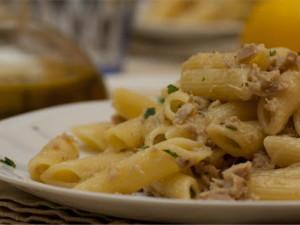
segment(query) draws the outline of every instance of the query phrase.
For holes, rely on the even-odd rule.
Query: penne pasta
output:
[[[151,188],[153,192],[161,196],[169,198],[184,199],[192,199],[196,197],[199,192],[200,194],[199,186],[196,179],[192,177],[180,172],[180,173],[173,174],[158,181],[151,184]]]
[[[143,131],[142,122],[140,118],[134,118],[136,119],[132,119],[125,122],[112,127],[105,132],[105,139],[108,145],[109,146],[115,151],[119,151],[125,149],[131,149],[131,150],[140,146],[143,144],[143,136],[142,129]]]
[[[249,183],[249,190],[252,195],[256,198],[263,200],[300,200],[300,166],[295,166],[273,170],[263,170],[254,172],[251,176]]]
[[[212,123],[207,129],[208,135],[212,140],[215,143],[226,152],[231,155],[236,157],[243,156],[241,157],[252,158],[253,154],[257,152],[263,148],[263,144],[264,134],[262,129],[260,125],[255,121],[250,121],[246,122],[240,121],[226,124],[218,124]]]
[[[226,101],[243,100],[248,100],[251,98],[252,94],[249,88],[246,84],[248,80],[249,69],[216,69],[199,69],[183,71],[181,75],[180,83],[183,91],[189,93],[193,95],[205,97],[211,99],[217,99]]]
[[[28,168],[31,178],[39,182],[42,174],[50,167],[61,162],[69,160],[77,159],[79,156],[79,150],[77,145],[73,138],[68,135],[64,134],[57,137],[52,140],[46,145],[43,148],[35,157],[30,160],[28,164]]]
[[[218,106],[209,108],[207,115],[210,121],[216,121],[214,122],[222,121],[233,116],[235,116],[239,119],[243,121],[254,120],[257,118],[256,106],[256,102],[252,101],[248,101],[246,102],[230,102],[219,105]]]
[[[175,145],[190,151],[194,149],[203,147],[204,146],[202,142],[200,142],[192,140],[182,137],[177,137],[175,138],[167,139],[166,141],[159,143],[156,146],[160,147],[158,148],[163,148],[163,146],[166,146],[170,144],[173,145]]]
[[[263,45],[245,44],[239,51],[225,53],[200,53],[191,57],[183,64],[180,80],[165,86],[161,92],[158,104],[148,97],[123,88],[116,89],[113,93],[112,100],[116,113],[112,118],[112,122],[93,123],[74,127],[72,131],[81,142],[79,148],[96,150],[99,154],[79,159],[79,150],[75,141],[68,135],[58,136],[46,145],[27,165],[32,179],[48,184],[72,188],[77,190],[108,193],[133,194],[140,192],[146,195],[182,199],[244,200],[248,199],[283,200],[300,200],[300,105],[300,56],[296,52],[283,48],[268,49]],[[15,167],[14,162],[6,157],[1,161]],[[290,120],[293,115],[294,128]]]
[[[72,132],[84,143],[93,150],[99,151],[103,151],[107,148],[107,144],[105,139],[104,136],[105,131],[112,127],[111,123],[102,122],[104,123],[97,123],[84,125],[78,126],[72,128]]]
[[[156,128],[152,131],[146,136],[145,137],[145,145],[147,146],[151,146],[163,141],[167,139],[166,138],[165,134],[168,128],[165,126],[161,126]]]
[[[110,152],[106,152],[76,160],[72,160],[56,164],[52,166],[41,175],[41,181],[45,183],[59,186],[68,187],[72,187],[86,179],[90,177],[94,174],[103,170],[109,167],[130,156],[132,154],[128,152],[116,153]]]
[[[300,73],[295,71],[289,71],[282,74],[280,78],[282,82],[288,84],[288,88],[276,94],[270,98],[261,98],[258,105],[258,118],[263,127],[265,132],[270,135],[276,134],[283,130],[284,127],[287,123],[289,119],[295,112],[299,108],[300,104],[300,96],[299,92],[300,86]]]
[[[126,119],[131,119],[140,116],[145,110],[146,109],[150,107],[158,107],[158,104],[148,97],[134,92],[130,90],[123,88],[118,88],[113,91],[112,95],[112,99],[113,105],[116,110],[117,114],[118,114]]]
[[[176,113],[181,106],[189,101],[190,97],[189,95],[181,91],[177,91],[169,95],[165,98],[164,106],[164,113],[166,117],[167,118],[171,121],[173,121],[175,118]]]
[[[183,127],[177,126],[170,126],[166,131],[165,135],[166,139],[176,138],[177,137],[181,137],[189,139],[196,139],[196,134],[191,131]]]
[[[214,68],[222,69],[224,68],[228,68],[228,64],[233,64],[234,62],[234,53],[229,53],[223,54],[219,53],[215,52],[217,53],[199,53],[190,57],[188,60],[183,63],[182,67],[182,71],[197,69]]]
[[[204,159],[210,155],[211,151],[207,148],[203,148],[196,152],[192,152],[171,144],[160,144],[160,146],[156,145],[143,151],[138,152],[127,159],[122,161],[112,168],[109,168],[97,174],[83,182],[75,186],[75,189],[97,192],[116,193],[129,194],[135,192],[144,187],[148,186],[152,183],[170,175],[180,171],[181,166],[190,166]],[[177,161],[181,159],[179,164]]]
[[[300,138],[297,138],[285,136],[269,136],[265,138],[264,143],[265,148],[272,161],[272,163],[280,167],[284,167],[292,165],[292,164],[300,162]]]
[[[165,118],[164,113],[162,109],[159,109],[155,111],[155,114],[151,116],[146,119],[145,118],[142,120],[143,130],[142,132],[145,137],[155,129],[159,127],[163,126],[167,127],[171,125],[169,121]]]

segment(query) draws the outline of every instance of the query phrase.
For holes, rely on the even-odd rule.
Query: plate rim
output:
[[[258,207],[256,206],[265,207],[281,207],[300,206],[300,200],[242,200],[238,201],[230,200],[193,200],[171,199],[158,197],[136,196],[117,194],[108,193],[90,192],[49,185],[32,180],[27,180],[19,179],[12,177],[6,177],[2,174],[0,174],[0,180],[8,183],[18,188],[19,186],[27,188],[33,188],[44,191],[54,194],[59,191],[63,194],[69,195],[75,194],[88,199],[92,199],[99,198],[112,201],[136,203],[142,201],[143,204],[152,204],[167,205],[171,204],[175,206],[204,206],[235,207]]]

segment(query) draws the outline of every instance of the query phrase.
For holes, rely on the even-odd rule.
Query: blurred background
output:
[[[157,94],[162,86],[179,79],[181,63],[191,55],[200,51],[232,51],[244,43],[254,42],[263,43],[268,47],[284,46],[300,52],[300,0],[0,0],[0,116],[4,117],[48,106],[71,102],[108,98],[114,88],[122,86],[151,95]]]

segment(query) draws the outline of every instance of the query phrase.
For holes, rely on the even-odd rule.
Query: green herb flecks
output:
[[[168,149],[164,149],[163,151],[175,158],[179,157],[178,156],[178,154]]]
[[[145,120],[146,119],[151,116],[155,115],[156,111],[157,110],[153,107],[152,107],[150,108],[149,108],[145,111],[144,116]]]
[[[202,82],[206,80],[206,78],[204,76],[202,79]]]
[[[15,168],[16,168],[16,166],[15,162],[7,157],[4,157],[4,159],[0,159],[0,162],[7,165],[12,167]]]
[[[167,86],[168,91],[168,95],[169,94],[173,93],[179,90],[179,88],[171,84]]]
[[[228,125],[225,125],[225,127],[231,130],[236,131],[238,130],[237,127],[234,126],[230,124],[226,124]]]
[[[276,50],[275,49],[271,49],[269,53],[270,56],[272,56],[276,55]]]
[[[150,147],[146,145],[144,145],[140,147],[140,150],[144,150]]]
[[[165,102],[165,98],[163,97],[159,97],[158,99],[158,103],[163,104]]]

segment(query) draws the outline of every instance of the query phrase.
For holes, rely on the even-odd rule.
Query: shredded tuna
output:
[[[289,119],[289,120],[286,126],[285,127],[278,135],[284,136],[295,137],[299,137],[299,136],[295,128],[293,119]]]
[[[271,163],[271,161],[266,152],[262,151],[255,153],[253,159],[252,164],[253,162],[253,168],[258,169],[274,169],[275,165]]]
[[[180,126],[190,132],[194,136],[196,140],[200,142],[205,143],[207,139],[207,136],[206,129],[209,123],[209,119],[203,114],[200,114],[196,112],[186,118],[186,119],[183,124],[180,124]],[[174,123],[178,122],[175,119]]]
[[[226,170],[222,174],[224,179],[213,179],[213,180],[208,191],[200,193],[197,198],[204,199],[233,199],[237,200],[250,198],[249,197],[247,182],[250,176],[251,172],[252,166],[251,162],[247,162],[245,163],[241,163],[233,166]]]
[[[221,178],[221,173],[219,169],[218,169],[206,159],[198,164],[194,166],[193,165],[192,171],[194,176],[198,177],[199,181],[201,184],[206,190],[210,188],[209,187],[213,179],[217,179]]]
[[[247,162],[234,165],[228,169],[223,172],[223,174],[225,181],[226,179],[228,180],[234,175],[236,175],[242,178],[247,179],[249,178],[252,166],[251,162]]]
[[[212,109],[221,105],[222,104],[220,100],[216,100],[214,101],[209,105],[208,110]]]
[[[243,48],[239,50],[237,54],[236,59],[238,63],[242,63],[250,59],[256,55],[258,51],[258,49],[256,45],[252,44],[248,45],[247,45],[243,47]]]
[[[237,158],[225,153],[224,151],[217,146],[218,147],[211,147],[213,151],[212,155],[207,159],[208,162],[213,165],[218,169],[222,171],[229,168],[230,167],[237,162],[242,162],[238,159],[240,158]]]
[[[198,96],[192,96],[191,99],[192,102],[196,104],[197,111],[198,110],[202,110],[207,108],[210,102],[205,98]]]
[[[288,83],[286,82],[282,79],[280,79],[280,74],[279,70],[276,70],[268,72],[264,71],[260,71],[256,68],[253,68],[250,74],[249,75],[249,80],[248,85],[253,94],[257,95],[258,96],[269,96],[286,89],[288,87]]]
[[[286,71],[290,69],[294,69],[298,67],[298,57],[297,53],[293,52],[289,52],[286,57],[282,64],[280,65],[279,66],[280,71],[282,72]]]
[[[279,102],[278,102],[277,98],[272,98],[270,99],[266,98],[266,102],[264,106],[265,110],[269,111],[270,112],[276,112],[279,106]]]
[[[193,160],[189,159],[185,159],[181,157],[178,157],[176,160],[176,161],[180,168],[184,169],[188,168],[193,164]]]
[[[193,104],[191,103],[187,103],[185,104],[181,107],[180,108],[176,113],[174,121],[175,124],[183,124],[193,112],[195,108]]]

